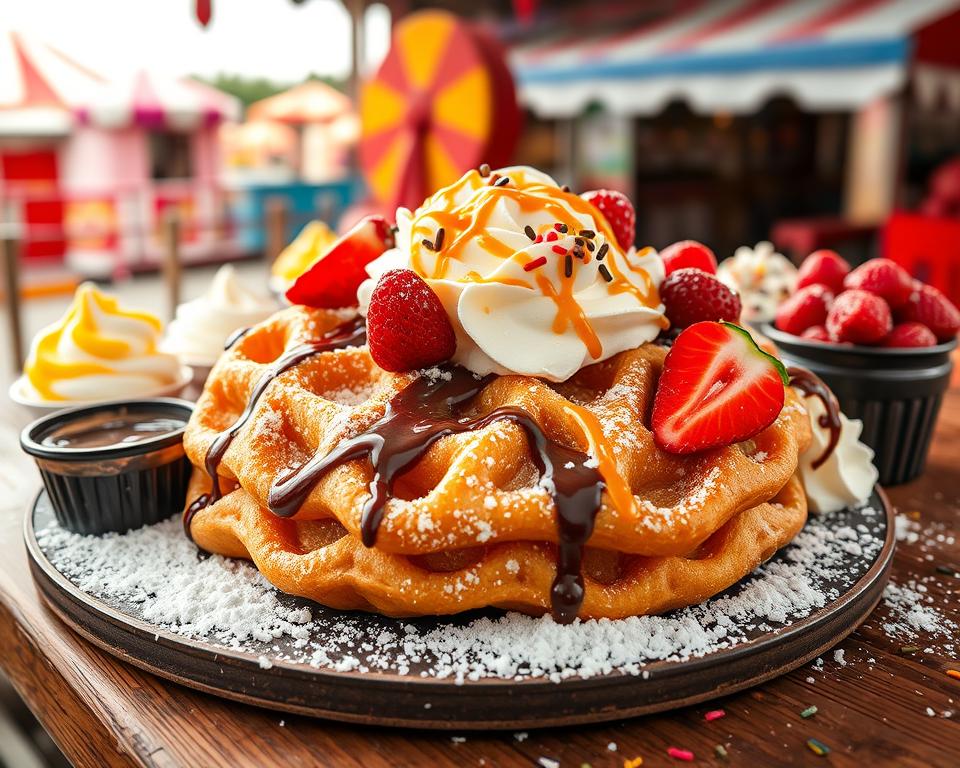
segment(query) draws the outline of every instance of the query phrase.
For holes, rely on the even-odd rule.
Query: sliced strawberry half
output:
[[[368,277],[364,267],[394,245],[393,227],[381,216],[369,216],[364,218],[332,245],[326,253],[295,281],[286,293],[286,298],[292,303],[318,308],[337,308],[357,305],[356,293],[361,283]]]
[[[733,324],[705,321],[690,326],[677,337],[665,360],[653,406],[652,423],[655,442],[662,449],[673,454],[687,454],[739,442],[755,435],[773,423],[783,407],[788,378],[783,363],[761,350],[747,331]]]

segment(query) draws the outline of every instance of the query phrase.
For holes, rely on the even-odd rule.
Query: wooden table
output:
[[[642,756],[644,766],[682,765],[665,754],[670,745],[694,751],[697,765],[960,766],[960,682],[945,675],[947,668],[960,668],[960,661],[932,653],[900,654],[901,641],[891,640],[882,630],[886,609],[881,606],[867,623],[841,645],[848,663],[842,667],[827,653],[823,672],[804,667],[771,683],[712,703],[666,714],[607,725],[514,734],[403,731],[316,721],[243,706],[173,685],[112,658],[71,634],[41,603],[29,574],[20,532],[24,510],[39,484],[35,470],[16,447],[16,431],[28,416],[0,404],[0,622],[0,665],[66,755],[78,766],[364,766],[536,766],[540,757],[559,761],[562,766],[622,766],[626,760]],[[960,515],[960,387],[948,392],[926,475],[911,484],[888,490],[894,505],[926,526],[937,521],[955,527]],[[893,578],[899,581],[936,573],[936,564],[960,567],[960,543],[926,542],[935,559],[925,559],[920,543],[900,543]],[[960,578],[940,574],[937,580],[953,588],[930,591],[939,609],[960,623]],[[828,758],[818,757],[805,746],[811,736],[833,749]],[[723,707],[727,716],[710,724],[703,720],[706,710]],[[811,704],[820,710],[813,718],[803,720],[798,713]],[[723,744],[729,756],[722,761],[713,753],[716,744]]]

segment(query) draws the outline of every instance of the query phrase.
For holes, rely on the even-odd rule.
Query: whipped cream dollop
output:
[[[59,321],[42,330],[34,339],[24,368],[25,390],[30,399],[40,402],[69,401],[99,401],[147,394],[177,382],[181,372],[176,356],[158,351],[162,328],[161,320],[149,313],[121,308],[116,298],[101,292],[89,282],[79,287],[67,312]]]
[[[776,251],[772,243],[762,240],[753,248],[742,246],[737,249],[733,256],[720,263],[717,273],[718,278],[729,287],[740,294],[742,305],[742,317],[744,321],[760,323],[773,321],[778,307],[795,289],[797,278],[797,269],[786,257]]]
[[[414,212],[398,209],[396,246],[367,266],[369,277],[358,290],[359,309],[365,315],[372,290],[382,274],[391,269],[409,268],[425,279],[443,303],[456,334],[457,346],[453,360],[477,374],[521,374],[562,382],[582,368],[652,340],[668,325],[658,291],[665,274],[662,261],[653,249],[623,251],[608,224],[592,204],[563,189],[550,177],[529,167],[507,167],[485,177],[473,169],[454,184],[437,192]]]
[[[169,325],[163,347],[167,351],[177,354],[188,364],[203,365],[212,365],[223,351],[225,342],[236,330],[254,325],[269,317],[278,307],[272,299],[249,290],[240,280],[233,266],[224,264],[216,273],[207,291],[196,299],[179,305],[176,310],[175,318]]]
[[[873,463],[874,451],[859,440],[862,429],[862,421],[849,419],[841,413],[840,418],[841,426],[839,440],[835,448],[825,462],[814,470],[813,465],[823,454],[829,444],[831,436],[830,429],[821,425],[821,419],[827,411],[820,397],[805,394],[797,388],[798,394],[802,397],[810,418],[813,437],[809,447],[800,457],[799,467],[811,510],[821,513],[829,513],[853,506],[860,506],[867,501],[878,478],[878,472]]]

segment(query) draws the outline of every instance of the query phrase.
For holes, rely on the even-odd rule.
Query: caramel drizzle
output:
[[[471,417],[457,414],[493,377],[478,379],[464,369],[458,367],[444,369],[449,379],[420,377],[393,398],[387,406],[383,416],[363,432],[343,442],[328,455],[317,455],[301,466],[278,478],[269,491],[268,508],[279,517],[294,516],[325,472],[350,460],[367,458],[373,470],[369,497],[363,508],[361,518],[361,539],[367,547],[374,545],[395,480],[419,461],[433,444],[444,437],[480,429],[498,421],[510,421],[525,431],[533,448],[533,459],[544,481],[553,482],[558,532],[557,571],[551,590],[552,613],[559,623],[569,623],[577,617],[584,595],[584,585],[581,571],[584,547],[592,534],[605,483],[599,470],[584,465],[590,458],[583,452],[551,441],[532,417],[520,408],[509,406],[497,408],[486,415]]]
[[[822,466],[834,451],[839,442],[842,426],[838,402],[829,387],[817,376],[807,369],[791,365],[787,370],[790,380],[790,385],[799,389],[806,395],[818,397],[824,405],[825,413],[821,414],[818,422],[821,427],[830,430],[830,439],[822,455],[812,462],[811,468],[815,470]]]
[[[223,496],[218,471],[226,452],[239,432],[249,421],[257,404],[271,383],[279,376],[307,359],[323,352],[364,344],[366,340],[366,330],[362,318],[356,318],[334,328],[319,339],[307,341],[287,351],[263,373],[252,390],[245,408],[231,426],[217,434],[208,448],[205,456],[204,467],[211,481],[211,491],[195,499],[184,512],[183,523],[186,534],[190,538],[190,526],[195,515],[205,507],[219,500]],[[232,339],[229,345],[234,344],[245,335],[246,331]]]

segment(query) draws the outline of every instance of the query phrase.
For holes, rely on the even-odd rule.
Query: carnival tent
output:
[[[0,29],[0,136],[15,137],[66,136],[73,124],[72,110],[89,100],[104,87],[105,81],[101,76],[82,66],[57,49],[15,31]]]
[[[102,88],[78,106],[76,112],[81,123],[107,129],[112,129],[136,126],[147,129],[190,130],[200,126],[212,126],[226,120],[238,120],[241,110],[238,99],[192,79],[165,77],[153,72],[139,71],[129,78],[112,83]]]
[[[329,123],[354,114],[353,104],[347,96],[326,83],[316,80],[309,80],[277,95],[260,100],[250,105],[248,115],[251,120],[271,120],[292,125],[301,125],[317,123]]]
[[[349,149],[357,142],[360,133],[359,120],[350,98],[326,83],[316,80],[309,80],[277,95],[252,103],[248,109],[248,118],[253,121],[270,121],[295,127],[299,133],[300,175],[305,181],[320,182],[341,177],[347,173]]]
[[[960,53],[955,46],[958,18],[956,0],[719,0],[678,0],[668,13],[628,27],[615,23],[592,35],[579,30],[515,48],[512,58],[521,100],[543,117],[568,117],[581,113],[590,103],[599,103],[618,115],[647,115],[659,112],[670,100],[683,99],[699,112],[752,112],[774,95],[788,95],[809,111],[852,111],[901,88],[914,73],[927,98],[935,98],[937,89],[956,93]]]

